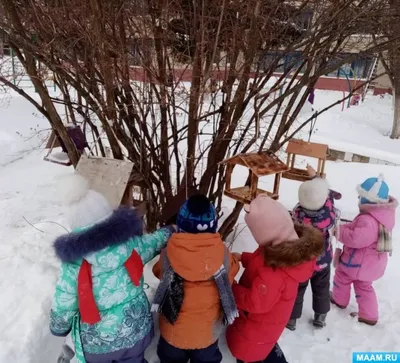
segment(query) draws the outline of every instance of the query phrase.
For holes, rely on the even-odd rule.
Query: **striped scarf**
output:
[[[379,226],[379,235],[377,247],[377,252],[381,253],[385,253],[385,252],[389,253],[390,256],[392,256],[393,249],[392,244],[392,232],[383,225],[381,223]]]

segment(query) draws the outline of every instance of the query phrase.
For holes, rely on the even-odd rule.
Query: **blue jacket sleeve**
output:
[[[57,283],[50,315],[50,330],[53,335],[58,336],[67,336],[71,330],[73,320],[78,312],[77,283],[77,269],[74,265],[63,263],[61,266],[61,272]]]

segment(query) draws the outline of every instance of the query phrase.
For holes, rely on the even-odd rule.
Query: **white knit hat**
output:
[[[100,222],[108,217],[112,214],[113,210],[107,199],[101,194],[91,189],[87,180],[79,174],[75,173],[62,178],[60,185],[63,195],[64,203],[66,207],[66,217],[70,228],[73,230],[91,226]]]
[[[298,192],[299,203],[301,207],[308,210],[315,211],[321,209],[324,205],[329,195],[329,187],[327,182],[325,179],[317,177],[311,180],[305,182],[300,185]]]

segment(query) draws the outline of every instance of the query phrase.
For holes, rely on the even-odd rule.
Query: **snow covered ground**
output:
[[[333,149],[362,155],[400,165],[400,150],[399,141],[390,139],[389,136],[391,132],[393,112],[392,109],[392,97],[388,94],[371,98],[357,106],[353,106],[348,109],[346,103],[343,113],[340,105],[326,113],[321,115],[317,122],[314,135],[312,141],[326,143]],[[341,92],[318,91],[316,95],[316,101],[317,109],[321,109],[332,103],[332,97],[336,96],[336,100],[341,98]]]
[[[0,209],[0,319],[2,326],[0,333],[0,363],[40,363],[55,362],[63,341],[59,338],[52,338],[48,330],[48,315],[59,266],[51,247],[52,240],[63,231],[63,216],[57,193],[57,178],[73,169],[41,161],[44,153],[38,146],[42,145],[44,135],[34,131],[48,128],[47,122],[35,115],[35,110],[19,96],[0,100]],[[400,283],[400,255],[397,243],[400,239],[400,223],[394,233],[394,253],[384,277],[375,284],[379,300],[381,317],[378,325],[374,327],[363,326],[350,317],[349,313],[357,309],[354,297],[346,312],[333,308],[328,317],[328,324],[325,329],[317,331],[308,323],[312,315],[310,290],[307,293],[303,317],[294,333],[286,330],[279,341],[290,363],[335,362],[350,362],[352,351],[400,351]],[[320,117],[312,141],[324,141],[330,144],[340,143],[356,152],[364,148],[375,154],[383,153],[394,160],[400,157],[400,141],[388,140],[387,135],[390,130],[391,112],[391,99],[375,97],[367,100],[363,105],[341,112],[341,105]],[[343,199],[337,203],[344,217],[352,218],[357,212],[356,184],[368,177],[384,173],[394,196],[400,197],[400,167],[364,164],[327,163],[328,179],[332,187],[343,192]],[[234,246],[235,251],[253,251],[256,246],[241,218]],[[281,185],[281,202],[291,209],[296,204],[298,183],[283,179]],[[341,93],[316,91],[316,108],[340,98]],[[149,285],[148,294],[151,299],[158,282],[151,274],[151,264],[146,268],[145,277]],[[155,350],[156,338],[146,355],[150,363],[158,362]],[[226,363],[234,362],[226,348],[223,335],[220,343]],[[267,178],[260,181],[266,189],[272,187],[272,180]],[[235,175],[235,182],[239,183],[247,174],[240,175],[240,168]],[[224,205],[227,213],[232,206],[233,201],[226,199]]]

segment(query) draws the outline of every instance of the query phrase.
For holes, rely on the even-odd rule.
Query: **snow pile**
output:
[[[357,154],[389,162],[396,164],[400,164],[400,140],[393,140],[389,138],[391,132],[393,119],[392,96],[388,94],[384,96],[372,96],[358,106],[353,106],[348,109],[346,104],[343,113],[341,105],[336,106],[328,112],[320,116],[317,121],[315,129],[315,133],[312,137],[312,141],[326,143],[333,149]],[[315,102],[316,109],[322,109],[343,96],[341,92],[316,91]]]
[[[2,326],[0,333],[0,362],[40,362],[55,361],[59,348],[58,340],[50,336],[48,330],[48,315],[51,304],[51,298],[58,274],[59,264],[54,255],[51,245],[55,237],[65,231],[62,226],[63,222],[60,212],[60,205],[55,204],[57,185],[56,177],[72,171],[67,168],[58,167],[53,164],[43,162],[37,153],[30,154],[23,152],[20,159],[0,168],[0,288],[2,292],[0,302],[0,319]],[[14,149],[18,154],[27,147],[22,141]],[[22,127],[21,132],[30,132]]]
[[[23,158],[25,154],[35,151],[43,153],[41,149],[49,134],[48,130],[49,126],[48,121],[38,114],[37,110],[21,96],[13,94],[3,95],[0,99],[0,110],[1,114],[0,121],[0,167],[3,167],[10,163]]]

